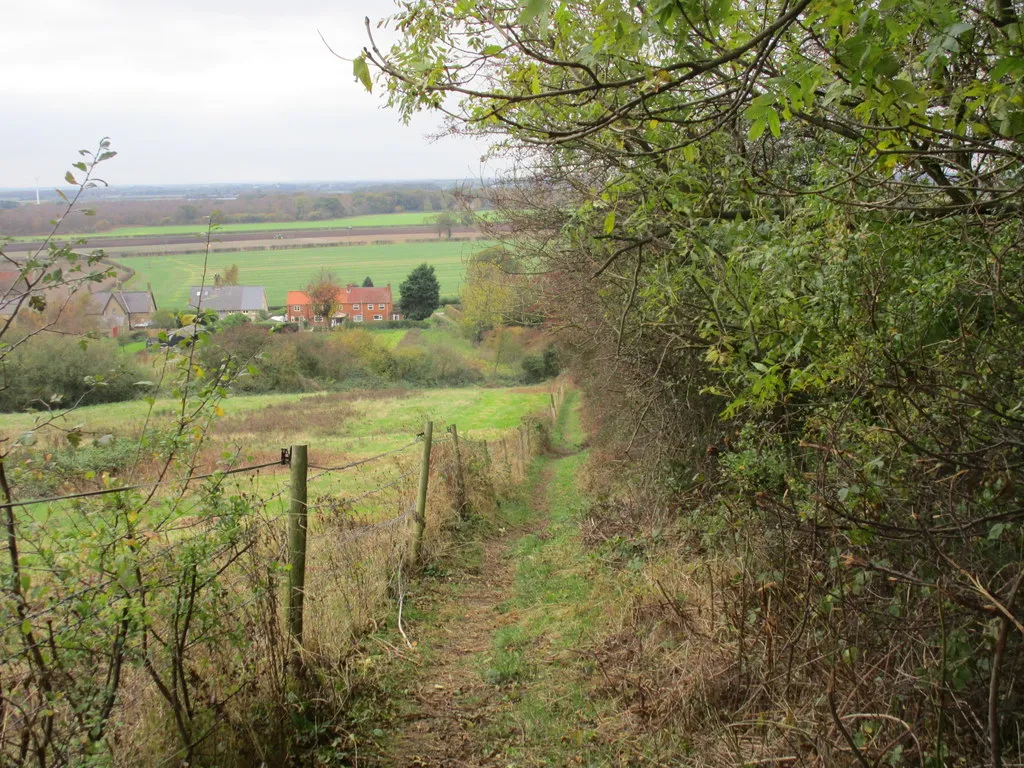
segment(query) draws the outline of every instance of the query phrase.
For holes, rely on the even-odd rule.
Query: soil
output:
[[[390,226],[326,229],[237,232],[216,232],[210,250],[232,250],[231,243],[245,243],[255,247],[280,248],[293,248],[299,246],[338,244],[361,241],[370,243],[382,240],[397,242],[412,240],[437,240],[436,227],[412,225],[399,227]],[[173,250],[165,248],[154,250],[155,246],[184,246],[175,250],[194,252],[205,248],[205,238],[194,234],[178,235],[147,235],[120,237],[97,233],[87,236],[89,249],[103,248],[111,253],[147,255],[147,251],[157,254]],[[35,250],[40,246],[40,242],[19,241],[6,244],[5,250],[10,252]],[[480,235],[474,227],[457,227],[452,230],[452,237],[471,237]]]
[[[515,569],[511,556],[512,545],[523,535],[546,528],[546,515],[537,513],[533,526],[484,541],[480,567],[477,573],[464,573],[457,599],[443,605],[437,622],[426,639],[432,649],[429,659],[418,673],[416,687],[409,693],[415,705],[407,715],[396,740],[380,764],[394,768],[430,767],[439,768],[480,768],[508,764],[499,755],[489,758],[480,734],[483,728],[507,703],[502,689],[484,682],[480,673],[480,657],[490,652],[495,631],[516,621],[516,612],[499,610],[512,592]],[[545,512],[547,487],[554,470],[549,463],[544,468],[533,492],[532,507],[536,513]]]

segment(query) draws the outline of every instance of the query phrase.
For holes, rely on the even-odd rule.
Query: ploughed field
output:
[[[364,241],[368,238],[386,238],[400,240],[421,240],[437,236],[437,228],[426,225],[379,225],[339,226],[311,228],[308,222],[291,222],[302,226],[289,227],[288,223],[274,224],[272,228],[256,230],[230,230],[218,229],[211,238],[211,250],[223,249],[227,243],[261,243],[263,247],[286,246],[288,242],[318,240],[325,242]],[[135,235],[119,234],[115,231],[81,236],[88,241],[86,247],[90,249],[102,248],[114,251],[137,253],[148,250],[159,251],[158,246],[194,246],[198,243],[205,245],[205,232],[158,232],[162,227],[137,228],[140,233]],[[20,238],[4,246],[9,253],[34,251],[42,245],[42,238]],[[452,228],[452,236],[462,238],[477,235],[475,227],[458,226]],[[186,227],[166,227],[170,230],[189,229]],[[147,235],[144,230],[155,230]],[[232,225],[240,227],[257,225]]]

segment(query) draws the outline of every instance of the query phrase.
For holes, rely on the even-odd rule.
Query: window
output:
[[[313,317],[314,322],[321,322],[323,321],[323,317],[319,315],[314,315],[314,319]]]
[[[373,317],[374,320],[377,321],[383,320],[383,316],[380,314],[375,314]]]
[[[375,305],[373,304],[367,304],[367,309],[369,310],[373,310],[375,309]]]
[[[301,312],[302,310],[302,305],[293,305],[293,311],[296,312]]]
[[[353,310],[356,311],[360,310],[360,304],[356,303],[357,304],[353,304]]]
[[[353,321],[356,322],[363,322],[363,316],[362,314],[358,314],[353,316]]]
[[[392,314],[392,320],[398,321],[399,319],[400,321],[400,315],[396,313]]]

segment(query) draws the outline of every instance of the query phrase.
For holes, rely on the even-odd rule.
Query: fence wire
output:
[[[287,472],[264,472],[283,463],[272,461],[189,476],[0,504],[15,556],[0,565],[0,579],[13,586],[0,614],[0,765],[70,764],[106,750],[118,764],[198,761],[219,723],[221,733],[244,733],[252,708],[262,702],[287,700],[289,663],[299,649],[304,663],[329,671],[353,652],[355,637],[381,622],[409,569],[417,517],[416,496],[422,451],[408,450],[424,442],[419,436],[403,445],[362,458],[310,462],[308,476],[306,575],[303,646],[296,649],[286,630],[285,613],[289,562],[288,511],[292,494]],[[456,464],[453,439],[441,433],[432,443],[422,552],[429,557],[443,547],[452,522],[464,511],[455,504],[456,476],[463,474],[473,508],[484,511],[498,485],[523,482],[532,456],[543,447],[539,431],[531,425],[485,441],[460,436],[461,466]],[[138,712],[149,712],[149,726],[139,723]]]

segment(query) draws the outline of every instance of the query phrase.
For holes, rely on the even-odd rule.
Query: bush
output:
[[[553,345],[549,345],[541,354],[533,354],[525,356],[522,360],[521,364],[524,374],[524,383],[536,383],[557,376],[560,372],[560,367],[556,350]]]
[[[68,336],[52,336],[43,334],[10,353],[3,370],[4,385],[0,391],[0,410],[9,411],[46,407],[58,403],[65,407],[77,403],[84,405],[121,401],[133,398],[143,390],[137,383],[150,376],[133,362],[132,357],[120,353],[118,342],[112,339],[86,340]]]

